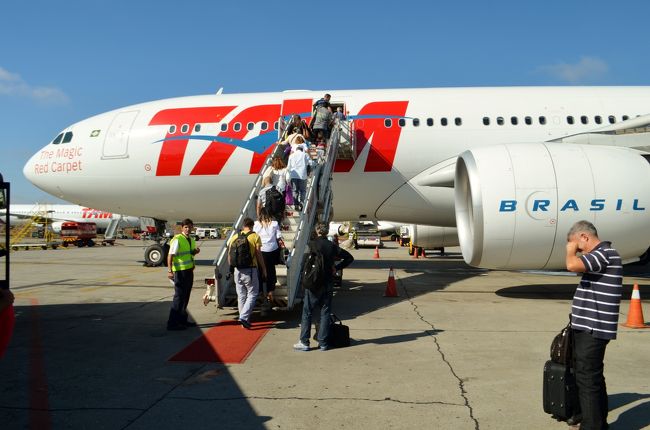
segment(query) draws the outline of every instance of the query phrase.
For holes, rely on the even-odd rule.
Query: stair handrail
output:
[[[338,141],[340,137],[338,128],[334,128],[331,135],[323,158],[318,160],[307,183],[306,197],[295,234],[293,247],[290,251],[287,261],[287,306],[290,310],[302,292],[299,286],[303,260],[306,253],[308,244],[312,236],[314,224],[317,220],[328,220],[331,206],[331,185],[332,173],[338,149]]]
[[[232,226],[232,231],[223,244],[218,255],[213,261],[215,268],[215,280],[217,297],[209,296],[210,301],[217,300],[217,306],[220,308],[224,306],[226,297],[230,287],[233,282],[227,257],[228,245],[232,237],[240,231],[243,225],[243,221],[247,216],[253,219],[257,218],[256,208],[257,198],[259,191],[262,187],[263,176],[271,165],[273,158],[283,154],[284,147],[276,142],[275,147],[268,155],[255,180]]]

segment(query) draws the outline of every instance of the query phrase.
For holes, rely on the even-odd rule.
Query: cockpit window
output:
[[[70,131],[65,133],[62,143],[68,143],[72,140],[73,136],[73,133]]]
[[[55,145],[60,144],[64,134],[62,133],[61,133],[53,140],[53,142],[51,143]]]

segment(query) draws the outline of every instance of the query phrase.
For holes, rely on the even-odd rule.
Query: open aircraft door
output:
[[[107,131],[103,146],[102,159],[128,158],[128,146],[130,130],[139,112],[140,111],[127,111],[118,113],[113,120]]]

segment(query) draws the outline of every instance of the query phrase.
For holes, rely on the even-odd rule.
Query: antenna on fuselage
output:
[[[216,94],[217,95],[221,95],[223,92],[223,87],[220,87]]]

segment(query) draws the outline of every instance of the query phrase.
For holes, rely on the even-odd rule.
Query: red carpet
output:
[[[242,363],[249,355],[264,336],[273,326],[274,321],[254,322],[250,330],[245,329],[237,322],[233,320],[226,320],[220,322],[214,327],[203,333],[203,336],[194,341],[174,356],[168,361],[194,362]]]

